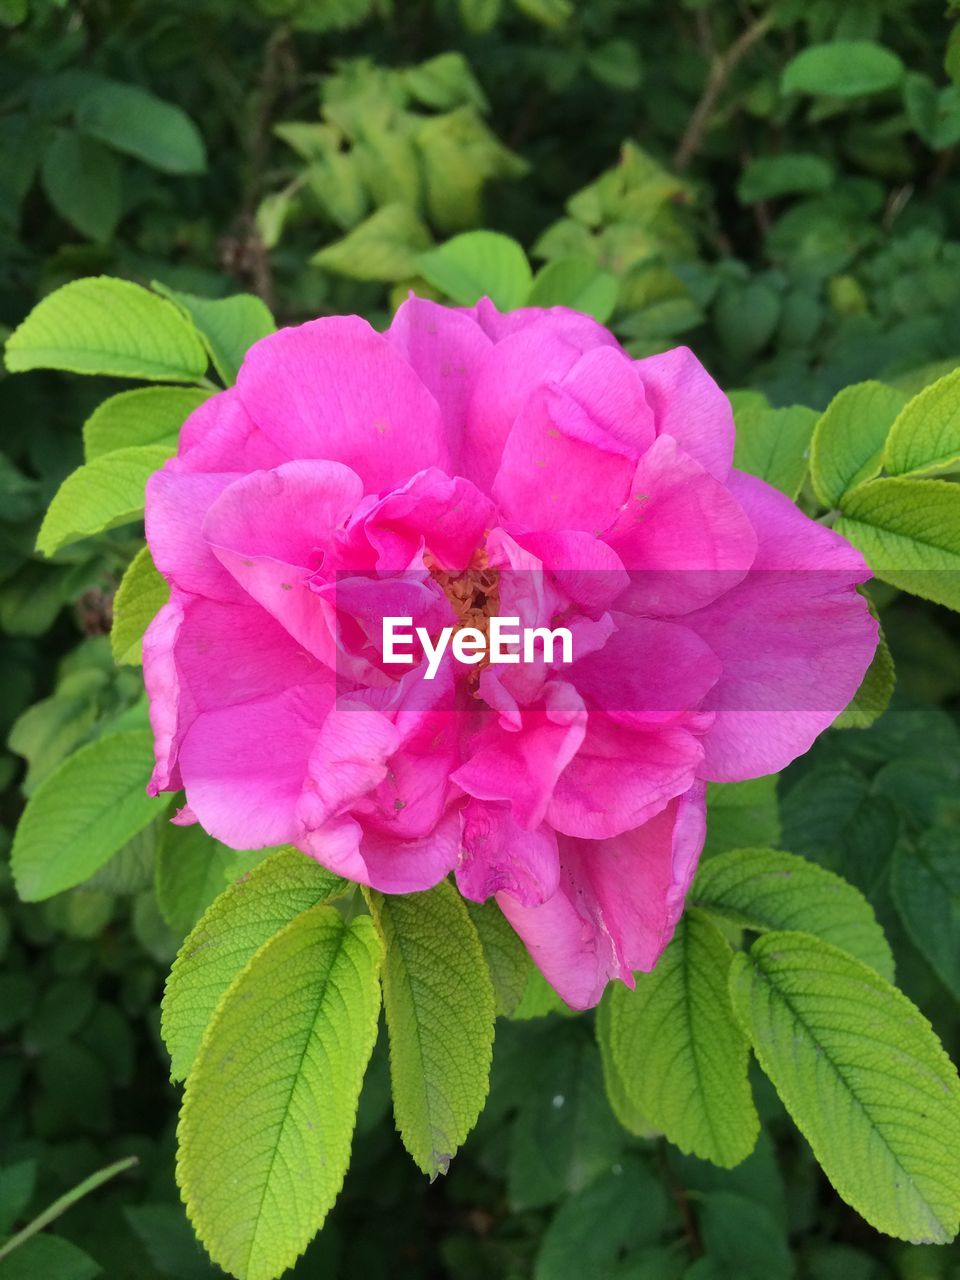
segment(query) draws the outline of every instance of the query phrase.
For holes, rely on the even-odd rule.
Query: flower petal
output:
[[[432,395],[396,348],[357,316],[326,318],[276,332],[258,341],[247,351],[235,389],[250,417],[270,440],[291,458],[332,460],[346,464],[361,476],[366,490],[375,492],[402,484],[412,472],[432,465],[447,469],[451,457],[440,409]]]
[[[830,724],[855,694],[877,645],[878,625],[855,587],[871,575],[860,554],[835,532],[809,519],[785,496],[754,477],[733,473],[729,485],[758,530],[759,548],[753,569],[739,585],[704,609],[684,616],[684,623],[703,637],[723,663],[723,677],[703,705],[716,711],[716,721],[705,737],[701,776],[718,781],[742,780],[778,771],[808,749],[816,736]]]

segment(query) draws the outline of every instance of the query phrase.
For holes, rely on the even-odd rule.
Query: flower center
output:
[[[439,568],[428,549],[422,558],[432,577],[438,583],[453,608],[458,620],[457,630],[473,628],[479,631],[489,640],[489,618],[499,614],[499,570],[489,567],[487,552],[482,546],[474,552],[470,565],[464,570],[452,571]],[[485,655],[483,660],[470,671],[470,683],[475,684],[483,667],[488,665],[489,658]]]

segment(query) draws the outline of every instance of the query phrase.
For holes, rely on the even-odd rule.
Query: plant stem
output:
[[[0,1248],[0,1262],[17,1248],[49,1225],[82,1198],[114,1177],[138,1164],[138,1157],[132,1156],[123,1159],[92,1174],[53,1203],[19,1232],[6,1241]]]

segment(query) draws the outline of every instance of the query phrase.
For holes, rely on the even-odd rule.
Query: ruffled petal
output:
[[[458,467],[466,423],[467,409],[482,361],[492,347],[491,340],[472,316],[412,295],[400,305],[385,336],[402,355],[434,397],[440,407],[454,464]]]
[[[492,895],[504,891],[524,906],[537,906],[555,894],[559,884],[560,866],[556,834],[545,824],[531,831],[516,824],[508,805],[471,800],[463,810],[460,860],[455,874],[461,894],[474,901],[482,902]]]
[[[635,467],[628,448],[598,425],[572,397],[556,384],[545,384],[532,393],[518,415],[503,447],[502,456],[491,490],[505,520],[521,528],[540,531],[581,529],[598,534],[611,525],[628,496]]]
[[[661,435],[638,462],[629,498],[603,539],[616,551],[630,574],[631,586],[619,603],[627,611],[667,617],[676,616],[705,606],[743,579],[756,557],[757,536],[745,511],[730,491],[677,445],[672,436]]]
[[[684,450],[721,481],[726,479],[732,466],[735,432],[732,410],[727,397],[690,350],[683,346],[637,361],[636,366],[644,385],[647,401],[654,413],[657,433],[673,436]]]
[[[572,1008],[584,1009],[597,1004],[609,980],[618,979],[633,987],[635,970],[650,971],[672,936],[694,874],[705,835],[705,810],[702,787],[695,787],[646,824],[611,840],[597,842],[561,840],[561,878],[557,892],[540,906],[525,906],[507,891],[499,892],[496,900],[549,983]]]
[[[524,709],[520,729],[507,731],[494,720],[478,735],[468,759],[452,776],[452,780],[468,794],[480,800],[509,801],[516,822],[531,831],[542,823],[558,779],[576,754],[583,740],[586,723],[586,713],[582,700],[572,685],[559,681],[553,681],[544,686],[542,706]]]
[[[178,455],[183,470],[197,472],[244,472],[275,467],[289,460],[289,456],[261,431],[244,408],[235,391],[233,387],[214,396],[196,409],[187,419],[180,431]]]

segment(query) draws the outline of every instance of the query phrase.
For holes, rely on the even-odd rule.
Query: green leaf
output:
[[[781,807],[783,827],[782,844],[838,873],[870,896],[884,878],[899,833],[899,821],[892,803],[884,796],[873,793],[866,777],[848,766],[833,763],[811,769],[785,794]]]
[[[169,598],[169,585],[156,569],[148,547],[144,546],[127,568],[114,597],[111,631],[111,647],[116,663],[136,665],[142,661],[142,640],[147,627]]]
[[[911,593],[956,610],[960,607],[960,487],[945,480],[920,480],[905,478],[885,478],[866,482],[844,496],[841,516],[834,528],[862,551],[876,577]]]
[[[614,1033],[619,1030],[619,1023],[615,1023],[612,1014],[613,992],[615,988],[611,985],[607,989],[597,1009],[595,1020],[595,1033],[600,1056],[605,1092],[611,1108],[621,1126],[635,1136],[646,1138],[657,1136],[657,1131],[645,1115],[641,1113],[629,1096],[618,1059],[618,1051],[614,1044]]]
[[[100,1265],[75,1245],[62,1237],[48,1234],[33,1237],[20,1247],[0,1261],[0,1280],[37,1280],[39,1276],[59,1280],[90,1280],[104,1274]]]
[[[758,848],[733,851],[711,859],[700,867],[689,899],[702,909],[740,927],[761,933],[789,930],[811,933],[849,952],[892,982],[894,973],[892,952],[870,905],[858,889],[830,871],[797,855],[777,850]]]
[[[488,231],[472,231],[455,236],[440,247],[420,255],[417,261],[418,269],[427,282],[443,292],[456,303],[467,306],[474,304],[483,296],[488,296],[501,311],[508,311],[523,305],[526,301],[532,284],[532,274],[525,254],[517,242],[499,233]]]
[[[737,185],[737,198],[743,204],[790,195],[821,192],[829,188],[834,181],[834,170],[830,162],[821,156],[810,153],[784,153],[777,155],[757,157],[748,163]]]
[[[171,303],[128,281],[101,276],[74,280],[42,299],[6,341],[6,363],[10,373],[49,368],[84,374],[100,374],[162,382],[195,381],[204,376],[208,358],[198,335]]]
[[[733,1005],[761,1064],[837,1192],[877,1230],[918,1243],[944,1243],[955,1236],[960,1218],[960,1171],[952,1154],[960,1148],[960,1081],[928,1022],[910,1001],[863,963],[807,933],[774,933],[766,935],[734,960],[730,981]]]
[[[643,1246],[657,1244],[668,1220],[668,1206],[665,1192],[660,1182],[636,1155],[629,1155],[613,1170],[602,1175],[585,1188],[562,1203],[543,1235],[533,1274],[535,1280],[598,1280],[615,1275],[617,1263]],[[624,1271],[625,1280],[632,1272]]]
[[[250,294],[238,294],[224,299],[211,299],[170,289],[154,280],[152,288],[175,304],[185,318],[195,326],[201,337],[216,371],[227,387],[234,384],[245,353],[254,342],[276,331],[276,326],[272,315],[260,298]]]
[[[195,1231],[215,1262],[239,1280],[274,1280],[291,1266],[322,1225],[339,1192],[348,1164],[361,1084],[376,1039],[380,1000],[381,943],[369,916],[357,916],[347,925],[334,908],[320,904],[297,916],[255,953],[220,1001],[187,1080],[178,1133],[177,1179]]]
[[[137,730],[108,734],[70,756],[55,772],[48,776],[29,799],[14,836],[11,864],[19,895],[24,901],[40,901],[86,880],[116,852],[166,808],[170,796],[151,798],[145,792],[153,767],[153,741],[151,733]]]
[[[956,369],[923,390],[906,404],[893,423],[883,453],[883,468],[892,475],[928,475],[940,472],[960,470],[960,369]]]
[[[78,105],[75,116],[77,127],[84,133],[165,173],[178,174],[200,174],[206,170],[206,156],[203,140],[191,119],[178,107],[137,86],[111,81],[85,95]]]
[[[571,256],[554,259],[539,270],[533,282],[526,305],[541,307],[564,306],[592,315],[599,323],[606,323],[615,308],[619,292],[619,282],[612,274],[599,268],[593,260],[585,256]]]
[[[896,677],[893,659],[884,634],[881,628],[877,648],[854,698],[833,722],[833,727],[840,729],[862,729],[870,727],[888,708],[895,687]]]
[[[352,279],[382,282],[398,282],[414,278],[419,272],[419,256],[431,243],[429,231],[413,209],[408,204],[393,202],[380,208],[341,239],[328,244],[310,258],[310,263]]]
[[[493,900],[482,904],[466,901],[465,905],[479,937],[493,985],[497,1015],[512,1016],[524,995],[531,966],[531,961],[524,945]]]
[[[84,423],[83,430],[85,457],[88,462],[107,453],[134,446],[163,445],[172,453],[176,448],[180,429],[185,421],[214,392],[199,388],[169,386],[138,388],[113,395],[101,403]]]
[[[837,507],[846,493],[857,485],[880,474],[885,440],[894,421],[908,399],[905,393],[873,380],[845,387],[831,402],[816,424],[810,450],[811,479],[818,498],[827,507]]]
[[[697,1197],[699,1226],[704,1248],[718,1280],[793,1280],[795,1269],[785,1230],[776,1220],[767,1206],[745,1196],[727,1191],[711,1191]]]
[[[777,775],[766,776],[737,783],[709,783],[707,789],[708,822],[705,855],[710,856],[727,850],[750,847],[773,846],[780,843],[780,825],[777,792]]]
[[[545,1206],[588,1186],[596,1177],[608,1171],[621,1154],[626,1137],[607,1103],[598,1050],[579,1022],[552,1022],[541,1024],[543,1040],[533,1040],[530,1061],[537,1060],[538,1067],[513,1129],[507,1169],[507,1195],[513,1211]]]
[[[949,989],[960,999],[960,833],[956,828],[927,830],[921,837],[915,849],[899,846],[893,859],[892,886],[894,901],[911,939]]]
[[[631,92],[639,88],[643,80],[643,67],[635,41],[620,37],[614,37],[591,50],[586,56],[586,65],[592,75],[602,84],[622,92]]]
[[[843,98],[864,96],[896,87],[903,77],[904,67],[899,55],[869,40],[838,40],[830,43],[809,46],[794,56],[782,72],[781,89],[783,93],[801,93]]]
[[[652,973],[636,975],[636,990],[616,985],[610,997],[611,1043],[628,1101],[682,1150],[729,1169],[747,1157],[755,1144],[760,1128],[747,1075],[748,1045],[734,1019],[726,988],[732,951],[710,918],[694,909],[687,912]]]
[[[795,405],[784,409],[746,409],[737,416],[734,465],[768,482],[793,499],[798,496],[807,472],[807,453],[818,414],[805,406]]]
[[[21,1219],[34,1194],[36,1179],[36,1160],[28,1159],[0,1167],[0,1236],[8,1235],[15,1223]]]
[[[395,1117],[402,1141],[419,1168],[431,1177],[446,1171],[450,1161],[477,1121],[488,1092],[494,1030],[494,992],[480,940],[459,894],[450,883],[442,882],[430,891],[406,895],[369,895],[371,909],[384,941],[383,996],[390,1041],[390,1062]]]
[[[45,152],[41,172],[44,189],[56,211],[79,231],[93,240],[108,242],[112,236],[121,215],[121,188],[120,169],[115,155],[93,139],[67,130],[57,134]]]
[[[295,849],[276,853],[220,894],[183,943],[168,978],[162,1004],[161,1032],[171,1059],[171,1079],[184,1079],[194,1060],[204,1032],[223,994],[260,947],[299,914],[337,895],[346,883]]]
[[[37,537],[37,549],[49,557],[65,545],[118,526],[139,520],[143,517],[145,488],[148,478],[165,464],[173,450],[165,445],[147,445],[121,449],[102,455],[78,468],[65,479],[50,504]]]
[[[188,932],[229,884],[245,870],[251,870],[260,855],[251,851],[237,851],[222,844],[206,833],[198,824],[182,827],[167,824],[160,836],[155,867],[156,902],[162,916],[171,929],[182,935]]]

